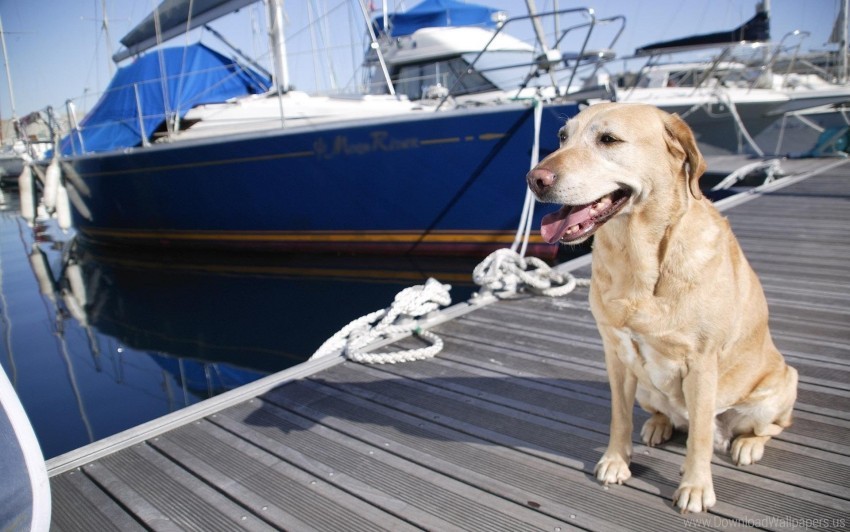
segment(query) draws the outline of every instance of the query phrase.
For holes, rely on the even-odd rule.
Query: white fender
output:
[[[66,233],[70,229],[72,225],[70,201],[67,189],[61,185],[57,187],[56,196],[56,200],[55,211],[57,216],[59,228]]]
[[[42,200],[43,203],[48,212],[52,212],[56,209],[57,194],[61,179],[61,170],[59,164],[58,158],[53,158],[46,170],[45,182]]]
[[[25,165],[23,170],[19,177],[19,186],[20,204],[21,215],[28,224],[32,227],[35,217],[34,185],[33,174],[30,165]]]

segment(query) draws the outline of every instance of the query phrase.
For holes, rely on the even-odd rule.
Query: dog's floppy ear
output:
[[[688,178],[688,184],[691,194],[697,199],[701,199],[703,196],[699,186],[699,179],[705,171],[707,166],[703,157],[698,148],[692,132],[688,125],[676,114],[667,114],[664,120],[665,129],[669,137],[667,140],[669,146],[672,150],[677,152],[684,151],[688,167],[686,171]],[[674,145],[678,142],[678,146]]]

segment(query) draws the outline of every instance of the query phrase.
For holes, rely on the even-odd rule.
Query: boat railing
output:
[[[782,88],[791,88],[789,76],[794,73],[803,42],[811,35],[810,32],[796,29],[785,34],[777,45],[773,54],[767,66],[767,71],[773,71],[776,67],[777,62],[782,54],[789,55],[788,64],[783,73],[784,77],[782,85]],[[786,48],[784,44],[786,40],[795,37],[799,37],[797,43]],[[817,73],[828,81],[825,70]]]
[[[595,27],[601,25],[619,23],[619,27],[608,45],[604,49],[589,51],[584,46],[580,53],[565,57],[565,61],[570,59],[575,61],[574,67],[571,72],[569,81],[566,86],[570,87],[580,67],[587,65],[593,66],[593,70],[588,77],[593,78],[601,67],[606,63],[614,59],[615,55],[613,49],[625,29],[626,18],[620,14],[616,16],[599,19],[595,19],[588,23],[571,27],[564,31],[555,43],[556,48],[560,47],[562,42],[570,31],[577,30],[585,26],[589,28],[586,43]]]
[[[744,41],[731,44],[708,44],[692,45],[668,48],[640,50],[635,56],[624,58],[626,60],[646,58],[644,63],[627,86],[629,98],[636,88],[651,86],[651,73],[656,71],[664,65],[681,65],[681,69],[676,78],[666,80],[666,86],[691,87],[693,95],[702,89],[732,84],[732,76],[753,67],[732,58],[736,49],[760,50],[768,43]],[[714,52],[701,59],[678,63],[670,61],[673,56],[681,57],[713,49]],[[757,63],[764,64],[763,58]],[[742,68],[734,68],[735,64]],[[756,84],[760,77],[755,80]]]
[[[789,65],[787,69],[787,73],[806,72],[811,73],[816,75],[830,83],[836,83],[840,81],[840,77],[837,72],[830,71],[831,67],[834,71],[839,65],[830,63],[833,54],[827,51],[805,56],[795,56],[793,65]],[[821,58],[826,59],[823,67],[814,62]]]
[[[43,158],[45,153],[50,150],[64,129],[57,119],[53,107],[48,105],[38,110],[33,111],[22,117],[10,120],[12,130],[12,134],[6,136],[4,141],[0,147],[5,153],[14,153],[16,157],[20,157],[24,159],[38,160]]]
[[[745,41],[722,44],[704,44],[652,50],[643,50],[633,57],[623,58],[627,60],[647,57],[645,62],[628,86],[630,93],[648,79],[649,73],[664,65],[675,64],[670,62],[671,57],[710,50],[714,51],[701,60],[683,63],[682,71],[675,78],[672,69],[668,82],[679,87],[692,87],[695,94],[699,89],[712,88],[717,86],[747,89],[771,88],[775,86],[772,80],[774,75],[781,76],[781,89],[791,88],[789,73],[793,74],[799,62],[806,63],[799,57],[802,43],[811,34],[807,31],[795,30],[787,33],[778,43],[766,41]],[[827,72],[814,66],[811,71],[826,82],[831,82]],[[785,42],[797,36],[799,41],[790,45]],[[777,68],[781,61],[783,68]]]
[[[66,101],[67,120],[69,125],[69,141],[72,155],[81,155],[89,152],[83,142],[83,131],[90,131],[120,123],[127,128],[139,133],[141,146],[150,146],[151,135],[146,134],[146,124],[153,121],[157,124],[153,134],[160,138],[167,138],[181,129],[181,114],[201,103],[207,95],[232,78],[244,73],[252,77],[255,73],[247,68],[232,68],[228,65],[160,76],[123,85],[111,86],[101,94],[96,104],[82,121],[78,120],[73,100]],[[168,95],[168,85],[178,86],[176,93],[180,94],[179,88],[185,79],[211,73],[217,71],[228,71],[228,75],[207,86],[203,90],[189,98],[170,101]],[[98,122],[92,123],[91,116],[109,94],[121,94],[124,91],[124,106],[133,106],[133,114],[125,113],[121,116]],[[152,110],[144,107],[142,93],[161,92],[162,104],[161,108]]]
[[[593,74],[597,72],[603,62],[613,59],[613,48],[625,28],[625,17],[621,16],[598,19],[593,9],[587,8],[569,8],[508,18],[497,28],[485,46],[478,52],[465,71],[460,75],[443,95],[435,110],[439,110],[461,85],[465,77],[476,71],[482,73],[520,66],[530,66],[531,70],[520,84],[517,91],[517,96],[525,89],[532,80],[543,75],[550,76],[556,96],[566,96],[580,69],[589,65],[593,67]],[[503,31],[522,22],[529,22],[536,24],[545,19],[552,20],[555,38],[553,47],[549,47],[542,34],[538,31],[533,61],[519,65],[503,65],[488,69],[475,70],[476,65],[490,50]],[[591,36],[598,25],[618,22],[620,26],[606,49],[591,52],[588,48]],[[568,35],[572,35],[582,30],[587,30],[578,36],[581,43],[578,52],[566,54],[560,50]],[[563,16],[581,15],[590,20],[563,29],[559,28],[559,22]],[[560,90],[560,83],[555,74],[564,70],[568,71],[568,78],[563,95]]]
[[[145,133],[145,122],[149,119],[159,119],[164,124],[169,124],[173,113],[166,110],[161,113],[145,114],[139,91],[139,82],[126,86],[132,88],[133,96],[134,115],[93,124],[78,119],[75,107],[70,99],[66,103],[66,110],[70,133],[69,139],[72,155],[76,156],[88,153],[83,136],[83,131],[91,131],[106,127],[110,127],[116,124],[122,124],[127,128],[138,132],[142,146],[150,146],[150,140]],[[124,89],[127,87],[120,87],[116,89]]]

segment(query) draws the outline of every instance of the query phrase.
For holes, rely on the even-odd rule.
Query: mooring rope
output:
[[[500,249],[490,255],[473,270],[473,281],[482,288],[482,292],[495,294],[504,293],[511,294],[520,292],[525,289],[537,294],[552,297],[559,297],[567,295],[578,286],[589,286],[589,279],[578,279],[568,272],[561,273],[553,269],[544,261],[536,257],[522,257],[517,253],[509,249]]]
[[[431,358],[441,351],[444,342],[438,336],[422,329],[417,319],[451,303],[450,285],[442,284],[431,278],[425,284],[406,288],[396,295],[393,303],[389,308],[376,311],[354,320],[330,338],[312,355],[311,359],[316,359],[340,352],[351,360],[367,363],[396,363]],[[431,344],[427,347],[387,353],[366,353],[363,349],[379,340],[410,334],[411,332]]]
[[[525,256],[532,226],[533,215],[535,208],[535,199],[531,191],[527,186],[519,224],[512,244],[510,249],[519,252],[520,256]],[[539,160],[540,133],[542,120],[542,103],[538,97],[533,98],[534,116],[534,122],[533,143],[531,152],[530,169],[532,169],[538,164]]]

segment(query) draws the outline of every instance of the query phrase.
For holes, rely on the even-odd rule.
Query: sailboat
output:
[[[606,87],[595,87],[576,94],[572,86],[578,69],[595,69],[597,58],[586,47],[599,22],[591,9],[580,8],[508,18],[491,8],[449,0],[426,0],[406,12],[368,21],[367,65],[373,73],[366,95],[313,96],[290,89],[284,56],[280,2],[268,2],[271,38],[277,53],[268,91],[261,90],[266,78],[256,67],[218,58],[226,80],[241,79],[240,95],[220,95],[207,102],[193,96],[178,100],[192,105],[167,107],[173,91],[193,84],[191,73],[166,71],[168,83],[123,83],[121,100],[131,112],[109,125],[90,117],[111,105],[104,98],[63,143],[63,180],[73,205],[74,224],[82,237],[98,243],[167,245],[173,247],[244,247],[304,252],[481,255],[512,243],[520,221],[526,189],[524,177],[534,156],[558,149],[554,132],[588,100],[607,96]],[[246,0],[168,0],[123,39],[117,58],[135,56],[169,38],[250,3]],[[182,53],[159,48],[135,61],[150,61],[154,72]],[[533,22],[538,28],[533,44],[510,35],[507,31]],[[552,257],[556,249],[531,236],[529,252]],[[578,52],[561,50],[571,42],[578,42]],[[156,97],[147,94],[166,86]],[[540,214],[526,219],[539,223]]]
[[[818,156],[846,156],[850,142],[850,97],[842,101],[787,113],[755,140],[761,144],[774,147],[774,153],[787,153],[797,149],[796,154]],[[774,71],[781,74],[778,78],[780,88],[792,90],[802,87],[811,90],[829,90],[835,87],[848,87],[848,10],[848,0],[842,0],[828,42],[836,47],[830,50],[811,51],[805,54],[800,53],[799,44],[789,53],[776,57]],[[795,31],[783,37],[783,41],[790,36],[799,37],[800,41],[809,36],[807,32]]]
[[[14,184],[23,170],[25,162],[31,159],[36,154],[24,134],[24,125],[17,116],[16,107],[8,55],[2,21],[0,19],[0,46],[2,50],[9,96],[11,113],[11,130],[8,134],[0,124],[0,185]]]
[[[702,152],[706,155],[750,154],[763,155],[773,153],[776,142],[765,132],[789,115],[820,107],[850,101],[850,87],[818,78],[816,83],[793,82],[775,68],[779,53],[783,48],[784,38],[778,43],[770,42],[770,10],[769,1],[758,3],[755,15],[733,30],[693,36],[648,44],[637,49],[635,55],[646,59],[646,63],[636,75],[621,78],[623,87],[618,91],[618,99],[625,102],[648,103],[682,116],[693,130]],[[707,60],[693,60],[694,55],[710,52]],[[803,32],[792,32],[797,37]]]

